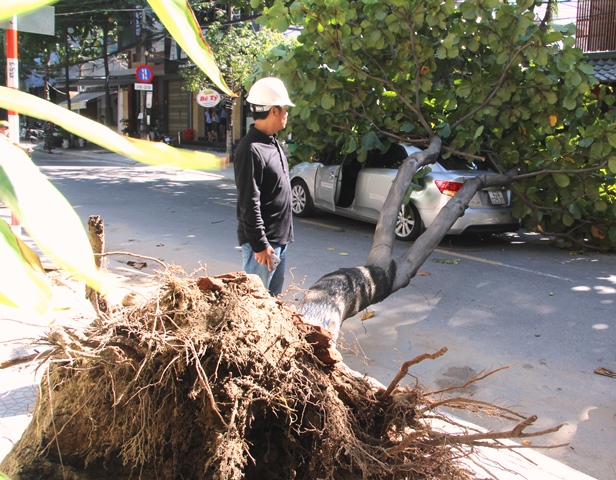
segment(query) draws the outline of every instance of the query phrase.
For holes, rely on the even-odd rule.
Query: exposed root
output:
[[[47,337],[48,373],[42,380],[40,397],[31,426],[0,466],[13,480],[38,479],[160,478],[171,479],[329,479],[333,480],[464,479],[473,478],[459,460],[472,452],[473,447],[507,438],[527,438],[560,428],[534,433],[526,431],[535,418],[521,419],[515,412],[460,397],[443,399],[417,387],[398,388],[399,375],[387,390],[372,379],[362,377],[341,363],[326,366],[317,355],[322,335],[301,323],[294,309],[270,297],[259,281],[242,273],[195,279],[180,278],[166,271],[159,293],[140,306],[113,309],[84,332],[55,327]],[[470,432],[439,412],[442,406],[517,418],[517,425],[505,432]],[[443,351],[411,359],[401,370],[401,375],[423,358],[437,358]],[[451,434],[432,426],[437,418],[457,428]]]

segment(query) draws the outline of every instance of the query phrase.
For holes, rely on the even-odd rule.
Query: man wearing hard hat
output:
[[[291,201],[291,189],[288,162],[278,141],[276,134],[285,128],[288,116],[287,107],[294,106],[282,81],[271,76],[259,80],[252,86],[246,100],[250,105],[254,123],[238,145],[233,158],[235,178],[238,195],[237,207],[238,229],[238,239],[243,255],[243,268],[246,272],[258,275],[273,296],[281,294],[284,281],[285,262],[288,244],[293,241],[293,231]]]

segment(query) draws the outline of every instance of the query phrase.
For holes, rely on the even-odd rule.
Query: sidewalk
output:
[[[66,283],[54,286],[54,310],[51,316],[44,320],[35,321],[12,309],[0,306],[0,362],[26,355],[41,350],[30,344],[31,340],[40,337],[51,323],[79,328],[83,328],[95,318],[94,311],[83,295],[82,285]],[[478,464],[469,464],[469,468],[476,472],[476,480],[593,480],[593,478],[530,449],[498,450],[482,448],[477,459]],[[31,411],[35,403],[40,378],[42,371],[35,372],[31,366],[16,366],[0,370],[0,460],[6,456],[32,418]],[[133,165],[134,161],[96,146],[82,148],[62,150],[63,155],[116,162]],[[0,204],[0,218],[6,220],[10,225],[10,211]],[[233,179],[232,164],[220,173],[225,178]],[[36,245],[27,237],[23,237],[24,241],[37,251]],[[49,265],[50,261],[43,256],[42,261],[44,265]],[[504,443],[515,445],[513,441]]]

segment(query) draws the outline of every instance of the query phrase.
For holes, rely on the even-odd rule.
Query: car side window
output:
[[[406,149],[402,146],[398,144],[393,144],[390,148],[384,155],[385,168],[398,168],[402,163],[408,156]]]
[[[326,153],[321,153],[315,154],[312,158],[312,162],[314,163],[316,162],[321,163],[324,165],[332,166],[341,164],[344,157],[341,156],[334,152],[330,152]]]
[[[398,168],[401,164],[408,156],[408,155],[404,147],[398,144],[392,144],[388,150],[384,153],[380,152],[379,150],[375,150],[369,153],[367,164],[370,168]]]

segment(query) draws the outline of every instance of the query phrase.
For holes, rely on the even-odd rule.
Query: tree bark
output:
[[[88,220],[88,235],[92,250],[94,254],[94,259],[96,267],[100,270],[102,268],[104,248],[104,221],[99,216],[91,215]],[[95,290],[86,285],[86,297],[92,304],[95,309],[98,313],[105,313],[109,311],[109,306],[107,300]]]

